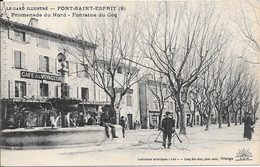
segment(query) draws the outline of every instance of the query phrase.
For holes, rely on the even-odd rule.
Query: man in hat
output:
[[[110,115],[108,114],[108,110],[104,110],[104,111],[101,115],[101,125],[105,127],[105,131],[108,138],[109,138],[109,133],[108,131],[109,127],[111,128],[112,138],[118,138],[115,133],[115,126],[110,122],[112,122],[111,119]]]
[[[162,121],[161,128],[163,132],[163,147],[166,148],[166,140],[168,137],[168,148],[170,148],[171,142],[172,133],[173,133],[175,125],[175,121],[174,119],[170,117],[170,112],[166,112],[165,114],[166,116]]]
[[[122,130],[123,138],[125,137],[125,127],[126,123],[125,125],[125,120],[124,116],[121,116],[120,121],[120,125],[122,126]]]

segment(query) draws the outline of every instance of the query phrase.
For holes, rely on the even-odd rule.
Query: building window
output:
[[[14,31],[14,39],[18,41],[25,41],[25,32]]]
[[[42,37],[39,37],[38,40],[38,46],[44,47],[48,48],[49,46],[49,40]]]
[[[122,74],[122,67],[118,67],[117,69],[117,73]]]
[[[41,83],[40,86],[40,93],[41,97],[48,97],[49,96],[48,85],[48,84]]]
[[[89,98],[89,89],[87,88],[81,88],[81,96],[83,100],[88,100]]]
[[[128,95],[126,96],[127,100],[127,106],[132,106],[132,96],[130,95]]]
[[[77,76],[80,77],[84,77],[88,78],[88,65],[86,64],[77,64]]]
[[[50,72],[50,62],[49,57],[40,55],[39,62],[39,63],[40,69],[39,67],[40,72]]]
[[[19,51],[15,50],[14,53],[14,67],[17,68],[26,68],[26,59],[25,61],[26,56],[24,52]]]
[[[54,89],[55,95],[55,97],[59,97],[59,86],[57,86],[59,85],[55,86],[55,91]]]
[[[19,81],[15,81],[15,97],[20,97],[21,98],[25,96],[26,96],[26,83],[24,82]]]

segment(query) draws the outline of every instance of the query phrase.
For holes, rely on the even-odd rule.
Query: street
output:
[[[231,124],[231,128],[224,124],[222,125],[222,129],[219,129],[217,125],[211,125],[209,131],[204,131],[205,127],[187,127],[187,135],[190,140],[190,144],[188,150],[178,150],[173,146],[169,149],[151,150],[146,143],[149,134],[158,133],[156,130],[126,130],[126,138],[122,139],[115,139],[112,141],[108,140],[100,145],[88,145],[70,146],[59,148],[36,150],[11,150],[1,149],[1,166],[15,165],[28,166],[32,165],[35,166],[39,165],[43,166],[54,165],[72,166],[85,165],[137,165],[187,165],[189,164],[198,165],[202,164],[207,165],[232,165],[237,164],[241,165],[258,164],[260,163],[260,121],[257,121],[251,142],[243,138],[243,125],[237,125]],[[241,153],[244,153],[244,159]]]

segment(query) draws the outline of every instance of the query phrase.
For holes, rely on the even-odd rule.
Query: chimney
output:
[[[38,28],[38,19],[34,18],[31,18],[28,25],[32,27]]]

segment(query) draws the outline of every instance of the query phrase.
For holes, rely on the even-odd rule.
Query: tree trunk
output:
[[[222,128],[222,110],[220,109],[218,113],[218,118],[219,128]]]
[[[208,118],[205,130],[206,131],[210,130],[209,129],[209,124],[211,120],[210,112],[211,113],[210,111],[208,114]]]
[[[193,120],[194,127],[196,125],[196,121],[195,114],[194,112],[194,122]]]
[[[203,122],[203,116],[204,115],[200,114],[200,126],[204,126],[203,125],[204,120]]]
[[[110,116],[112,119],[112,123],[115,124],[116,124],[117,120],[116,115],[117,110],[115,104],[115,97],[110,98],[111,100],[111,102],[110,103],[113,110],[114,111],[109,111]]]
[[[230,120],[231,122],[230,117],[230,112],[227,108],[227,124],[229,128],[230,126]]]
[[[209,100],[209,105],[207,115],[208,117],[206,125],[205,131],[208,131],[209,130],[209,126],[211,119],[211,112],[212,106],[211,108],[211,103]]]
[[[192,128],[194,124],[194,119],[195,115],[194,112],[195,114],[195,110],[192,114],[192,117],[190,125]]]
[[[240,125],[242,125],[242,107],[240,107],[239,111],[240,109]]]
[[[176,129],[179,129],[179,113],[177,109],[177,118],[176,125]]]
[[[186,119],[185,121],[186,117],[186,113],[184,109],[183,104],[181,104],[180,119],[180,132],[178,133],[182,134],[186,134],[186,124],[185,126]]]
[[[161,109],[160,113],[159,118],[158,131],[161,127],[161,125],[162,113],[163,111]]]
[[[235,125],[236,127],[238,122],[237,115],[238,117],[238,112],[235,112]]]
[[[180,115],[180,129],[179,133],[182,134],[186,134],[186,127],[185,123],[186,113],[184,109],[184,106],[181,102],[181,97],[179,94],[176,99],[178,107],[179,107]]]

